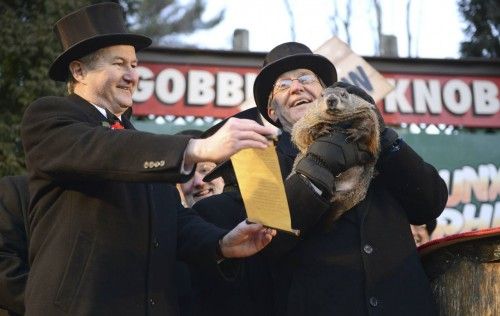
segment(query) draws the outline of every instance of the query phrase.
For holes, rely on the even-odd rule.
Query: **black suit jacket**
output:
[[[176,253],[183,259],[196,262],[215,263],[217,241],[226,231],[206,223],[192,211],[183,209],[176,188],[168,184],[183,181],[191,175],[181,175],[180,169],[188,137],[159,135],[136,131],[127,119],[122,119],[127,130],[112,130],[103,123],[106,119],[95,107],[77,95],[65,97],[45,97],[34,102],[25,112],[22,123],[21,132],[30,178],[29,188],[31,197],[29,213],[29,229],[30,237],[29,260],[31,267],[26,290],[26,314],[32,315],[176,315],[178,311],[173,271]]]
[[[28,241],[26,231],[26,222],[29,199],[28,188],[28,181],[26,176],[8,176],[0,179],[0,307],[9,311],[12,315],[24,313],[24,291],[28,273]]]

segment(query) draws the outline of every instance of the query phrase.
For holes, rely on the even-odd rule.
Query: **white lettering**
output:
[[[440,171],[438,172],[440,176],[444,181],[446,184],[448,188],[449,191],[450,187],[450,180],[451,172],[449,170],[443,169],[442,170],[438,170]]]
[[[498,98],[498,87],[494,83],[490,81],[480,80],[474,80],[472,84],[475,103],[475,113],[479,115],[490,115],[494,114],[499,111],[500,107],[500,102]]]
[[[154,89],[155,84],[153,79],[154,75],[152,71],[148,68],[140,66],[136,68],[139,76],[139,82],[136,90],[133,95],[133,102],[144,102],[148,100],[152,96]]]
[[[388,113],[397,113],[399,109],[400,113],[405,113],[409,114],[413,113],[413,110],[405,95],[410,83],[410,79],[401,79],[397,80],[391,79],[387,80],[396,88],[386,96],[384,104],[385,106],[385,111]]]
[[[469,204],[464,204],[463,209],[462,210],[451,208],[445,208],[442,214],[437,219],[437,226],[432,236],[433,239],[440,238],[455,234],[482,229],[485,229],[493,227],[500,227],[500,201],[498,201],[494,204],[484,203],[479,205]],[[475,213],[478,206],[480,209],[479,214]]]
[[[495,203],[493,219],[492,220],[491,227],[500,227],[500,201]]]
[[[445,208],[443,212],[437,219],[437,225],[436,230],[433,235],[433,237],[443,237],[455,234],[461,232],[462,228],[464,225],[464,220],[461,212],[455,209],[449,208]]]
[[[240,104],[244,101],[243,84],[244,84],[243,79],[239,74],[231,72],[219,72],[217,76],[217,83],[216,104],[220,106],[236,106]]]
[[[476,205],[472,204],[465,204],[463,210],[463,215],[465,222],[464,227],[461,229],[464,231],[469,231],[488,228],[490,227],[491,219],[492,219],[493,209],[492,205],[488,204],[481,204],[480,209],[478,216],[476,216]]]
[[[215,80],[213,76],[210,72],[206,71],[198,70],[191,70],[188,74],[188,81],[187,104],[201,105],[206,104],[213,102],[215,96],[215,92],[213,88]]]
[[[175,69],[165,69],[160,72],[157,77],[155,91],[157,96],[160,101],[166,104],[173,104],[179,101],[182,97],[184,93],[186,84],[183,74],[179,71]]]
[[[433,114],[440,114],[442,111],[442,107],[440,86],[440,82],[437,80],[428,80],[428,86],[426,85],[426,81],[422,79],[416,79],[413,83],[414,106],[415,112],[419,114],[423,114],[427,112],[427,105],[429,108],[429,112]]]
[[[472,100],[472,96],[469,88],[462,80],[454,79],[447,82],[444,87],[443,92],[443,96],[444,102],[446,107],[452,114],[461,115],[467,112],[471,108]]]
[[[488,192],[488,197],[490,201],[493,201],[497,199],[497,196],[500,196],[500,167],[497,171],[497,169],[494,164],[489,164],[486,166],[488,166],[490,177],[491,183]]]

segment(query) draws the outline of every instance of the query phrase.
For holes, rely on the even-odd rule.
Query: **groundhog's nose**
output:
[[[337,106],[339,102],[338,98],[335,95],[331,94],[327,96],[326,97],[326,102],[328,109],[332,110],[337,108]]]

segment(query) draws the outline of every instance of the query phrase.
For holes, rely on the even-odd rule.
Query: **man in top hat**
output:
[[[205,222],[190,210],[184,211],[176,188],[172,184],[187,180],[198,161],[221,161],[243,148],[262,148],[268,145],[265,136],[273,131],[252,121],[233,119],[215,134],[205,139],[191,139],[185,136],[156,135],[136,131],[123,113],[132,106],[132,95],[138,83],[136,51],[151,44],[150,38],[128,33],[125,29],[121,7],[113,3],[102,3],[83,8],[64,17],[54,26],[64,50],[51,66],[49,76],[55,80],[68,82],[69,97],[44,97],[32,103],[23,116],[21,133],[29,176],[30,203],[29,214],[29,256],[30,270],[25,295],[26,315],[176,315],[178,311],[173,271],[176,254],[187,261],[215,265],[225,258],[251,255],[265,246],[275,232],[258,225],[240,224],[230,232]]]
[[[438,216],[444,208],[447,198],[447,188],[434,167],[424,162],[393,130],[385,126],[379,113],[381,128],[381,154],[376,165],[378,174],[371,182],[365,199],[348,211],[331,225],[327,225],[330,195],[334,176],[355,165],[362,164],[367,158],[367,153],[362,151],[356,143],[346,143],[344,134],[334,133],[321,137],[311,145],[306,155],[297,163],[294,174],[287,177],[285,184],[292,220],[292,227],[300,229],[301,235],[297,238],[279,233],[264,251],[247,260],[244,268],[260,275],[268,273],[260,266],[254,267],[250,260],[266,258],[272,275],[274,294],[274,315],[433,315],[436,311],[428,281],[422,268],[408,223],[422,224]],[[290,133],[294,125],[320,95],[324,87],[330,86],[374,104],[373,100],[363,89],[337,81],[335,66],[325,57],[315,54],[303,44],[292,42],[278,45],[267,54],[263,66],[254,83],[254,95],[258,110],[270,122],[283,130],[276,148],[281,161],[288,161],[288,169],[281,164],[282,174],[289,175],[297,152],[290,140]],[[206,213],[215,205],[220,212],[245,213],[241,200],[223,194],[201,200],[196,206],[197,212]]]

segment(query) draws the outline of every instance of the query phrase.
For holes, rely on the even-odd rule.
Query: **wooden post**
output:
[[[446,316],[465,315],[500,315],[500,227],[492,229],[461,234],[433,241],[419,248],[425,270],[430,280],[433,293],[439,308],[440,315]]]

